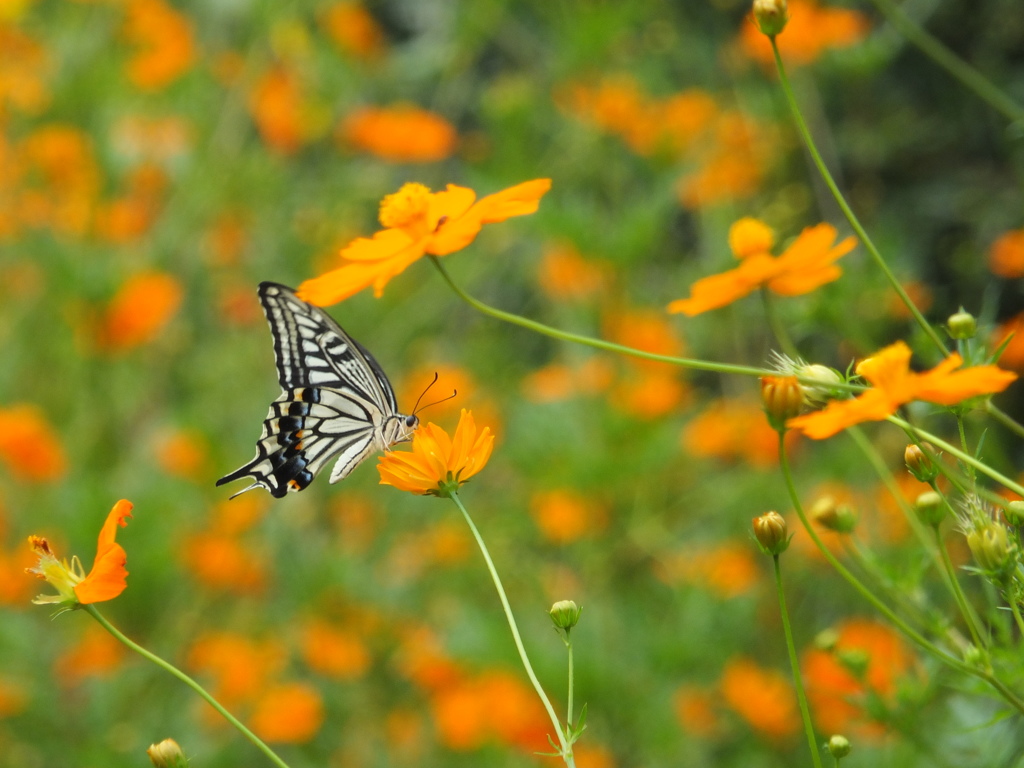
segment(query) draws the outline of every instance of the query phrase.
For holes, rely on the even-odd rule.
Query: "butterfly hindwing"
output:
[[[338,457],[329,482],[344,478],[369,455],[408,438],[417,420],[399,415],[393,388],[376,360],[323,311],[298,299],[292,289],[273,283],[262,283],[258,292],[274,338],[275,355],[282,392],[270,406],[257,447],[257,454],[249,463],[217,481],[219,485],[249,476],[254,482],[239,493],[262,486],[276,497],[304,489],[332,458]]]

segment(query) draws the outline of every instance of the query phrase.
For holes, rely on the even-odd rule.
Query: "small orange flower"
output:
[[[542,289],[553,300],[581,300],[592,296],[601,290],[605,282],[606,275],[605,265],[583,257],[575,247],[567,242],[550,246],[545,250],[538,272],[538,281]]]
[[[201,434],[194,430],[178,429],[168,433],[161,438],[155,448],[157,461],[164,472],[180,478],[194,480],[201,479],[208,464],[209,452],[207,444]]]
[[[179,280],[170,274],[150,271],[134,275],[123,284],[105,311],[100,334],[100,343],[110,351],[123,351],[151,342],[163,329],[176,313],[182,300],[183,289]]]
[[[753,590],[761,580],[761,573],[749,542],[725,542],[707,545],[699,549],[689,548],[664,556],[656,567],[656,574],[665,582],[672,585],[682,582],[702,587],[725,599],[737,597]]]
[[[1000,364],[1018,371],[1024,371],[1024,311],[1004,321],[995,332],[992,337],[992,347],[997,348],[1006,344],[999,359]]]
[[[735,658],[727,663],[720,683],[724,701],[756,730],[763,735],[775,739],[787,737],[799,730],[799,716],[797,712],[797,701],[787,676],[777,670],[763,668],[748,658]]]
[[[382,52],[384,43],[384,33],[374,18],[360,3],[343,1],[334,3],[325,10],[321,16],[321,22],[333,42],[343,51],[361,59],[371,59]]]
[[[35,482],[56,480],[65,473],[67,462],[64,450],[54,429],[44,416],[43,411],[34,405],[21,403],[0,409],[0,457],[6,464],[13,475],[22,479]]]
[[[371,660],[370,654],[362,639],[353,632],[337,628],[324,620],[312,620],[303,628],[302,652],[307,664],[316,671],[337,679],[349,680],[361,677],[368,670]]]
[[[268,146],[284,155],[292,154],[302,146],[310,132],[307,110],[301,86],[296,75],[278,66],[265,73],[255,85],[249,99],[249,108],[261,136]]]
[[[116,503],[107,517],[98,537],[97,552],[93,567],[88,575],[84,575],[82,566],[76,555],[69,566],[66,561],[59,561],[45,538],[34,536],[29,537],[30,545],[38,557],[38,564],[27,571],[47,581],[59,591],[57,595],[39,595],[32,601],[36,604],[57,604],[60,610],[66,610],[81,605],[110,600],[118,596],[127,586],[126,552],[115,540],[117,526],[127,526],[127,519],[131,517],[132,503],[122,499]]]
[[[863,39],[869,30],[868,18],[857,11],[819,6],[814,0],[788,0],[789,20],[785,28],[775,39],[783,59],[791,66],[807,65],[817,59],[825,49],[849,47]],[[775,66],[770,42],[751,20],[746,20],[739,36],[740,47],[747,56],[769,67]]]
[[[190,68],[195,58],[192,25],[188,18],[160,0],[129,0],[124,34],[138,50],[127,65],[128,78],[138,87],[145,90],[160,90],[177,79]]]
[[[531,373],[522,380],[522,388],[525,398],[535,402],[555,402],[568,399],[577,394],[594,394],[606,390],[612,383],[614,372],[608,360],[604,358],[592,357],[577,367],[571,367],[565,364],[553,363]]]
[[[447,158],[454,152],[458,139],[454,126],[438,114],[407,104],[398,104],[388,107],[368,107],[357,110],[344,119],[339,128],[338,136],[344,143],[388,161],[402,163],[425,162],[436,162]]]
[[[547,540],[556,544],[568,544],[604,527],[607,516],[603,507],[579,493],[571,490],[560,489],[550,491],[535,493],[531,500],[531,513],[540,531]]]
[[[252,730],[267,742],[300,744],[313,740],[323,723],[325,715],[322,697],[312,686],[304,683],[285,683],[272,686],[260,696],[250,719]]]
[[[919,374],[908,369],[912,351],[904,342],[900,341],[859,362],[855,371],[874,386],[856,398],[831,402],[824,410],[791,419],[787,424],[814,439],[824,439],[860,422],[883,420],[895,412],[898,407],[913,400],[921,400],[950,407],[972,397],[1000,392],[1017,378],[1015,374],[992,365],[980,366],[957,370],[963,362],[959,354],[952,354],[932,370]]]
[[[304,281],[297,294],[304,300],[320,306],[336,303],[372,285],[378,298],[388,282],[425,254],[443,256],[464,248],[474,240],[484,224],[500,222],[511,217],[534,213],[551,183],[549,179],[537,179],[520,184],[476,201],[474,190],[449,184],[445,191],[434,193],[421,184],[407,183],[396,193],[386,196],[380,206],[379,220],[386,229],[377,232],[372,239],[358,238],[340,252],[344,265],[315,279]]]
[[[234,707],[254,701],[283,668],[287,658],[287,651],[278,640],[257,641],[247,637],[227,632],[211,632],[201,636],[190,649],[187,662],[190,667],[213,678],[212,692],[225,706]]]
[[[37,114],[49,103],[50,95],[46,83],[47,76],[52,69],[50,58],[43,46],[13,25],[0,22],[0,120],[6,115],[8,105],[24,113]]]
[[[463,410],[453,438],[431,422],[414,432],[412,451],[390,451],[381,457],[378,466],[382,484],[387,484],[414,494],[447,496],[483,468],[489,460],[493,447],[494,437],[488,426],[478,431],[471,412]]]
[[[705,458],[713,458],[725,461],[745,460],[755,467],[764,468],[775,466],[778,460],[778,436],[764,417],[762,410],[754,400],[720,399],[711,402],[687,424],[682,433],[681,440],[684,450],[690,455]]]
[[[1007,232],[1000,236],[991,246],[989,251],[988,264],[992,273],[1001,277],[1013,279],[1024,277],[1024,228]]]
[[[62,683],[73,685],[88,677],[101,677],[109,675],[120,666],[124,658],[125,648],[119,641],[98,625],[92,624],[85,629],[83,634],[74,645],[63,652],[56,660],[54,666],[55,675]]]
[[[673,696],[673,702],[677,720],[687,733],[697,736],[707,738],[714,736],[721,730],[722,726],[715,706],[717,697],[713,691],[690,685],[684,685],[677,689]]]
[[[856,239],[850,236],[835,246],[836,229],[825,222],[808,228],[778,257],[772,257],[763,246],[771,241],[770,231],[763,223],[750,219],[742,219],[733,225],[730,231],[730,245],[737,258],[741,259],[741,265],[735,269],[701,279],[691,286],[691,297],[671,302],[667,311],[692,316],[727,305],[747,295],[762,286],[780,295],[789,296],[802,295],[838,278],[843,272],[834,262],[855,248]]]

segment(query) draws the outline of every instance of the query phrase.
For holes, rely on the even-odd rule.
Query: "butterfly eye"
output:
[[[419,420],[417,416],[413,415],[410,415],[405,418],[405,423],[408,428],[413,428],[417,426]]]

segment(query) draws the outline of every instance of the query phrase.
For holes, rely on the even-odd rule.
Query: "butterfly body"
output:
[[[354,340],[324,311],[299,299],[291,288],[266,281],[259,286],[259,296],[272,332],[281,393],[271,404],[253,460],[217,481],[218,486],[247,476],[253,478],[252,484],[238,493],[262,486],[277,498],[304,489],[332,458],[338,457],[329,482],[340,481],[368,456],[389,449],[391,445],[409,440],[418,425],[418,417],[399,413],[393,387],[372,355]]]

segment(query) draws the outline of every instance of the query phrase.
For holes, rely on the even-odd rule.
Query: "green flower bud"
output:
[[[1019,500],[1015,500],[1008,503],[1004,511],[1007,521],[1012,525],[1016,527],[1024,526],[1024,501]]]
[[[814,647],[820,650],[830,652],[834,650],[839,640],[839,634],[834,628],[829,628],[821,631],[816,635],[813,641]]]
[[[958,312],[950,316],[947,321],[947,330],[951,338],[958,340],[964,340],[972,338],[976,335],[977,327],[976,320],[972,315],[961,308]]]
[[[567,633],[578,623],[582,609],[574,601],[568,600],[562,600],[553,604],[549,610],[549,614],[556,628],[563,630]]]
[[[776,555],[780,554],[788,548],[790,540],[785,519],[775,511],[770,511],[752,520],[755,536],[764,554]]]
[[[857,516],[849,506],[844,504],[838,504],[832,496],[825,495],[819,498],[810,509],[809,515],[812,520],[820,526],[828,530],[843,534],[851,533],[855,529],[857,522]]]
[[[772,38],[782,32],[788,21],[788,9],[786,0],[753,0],[753,15],[760,32]]]
[[[946,508],[941,496],[937,493],[933,491],[928,491],[920,494],[915,501],[915,510],[921,522],[934,528],[938,527],[946,515]]]
[[[803,380],[810,379],[816,382],[816,384],[803,383],[804,400],[806,404],[815,407],[822,405],[837,394],[837,386],[843,382],[843,377],[836,371],[826,366],[819,364],[808,364],[797,368],[794,372],[796,376]]]
[[[928,454],[937,455],[935,450],[928,442],[923,442],[919,445],[915,444],[908,444],[905,450],[904,459],[909,472],[917,479],[922,482],[929,483],[937,477],[940,470]]]
[[[798,380],[792,376],[763,376],[761,380],[761,388],[762,402],[769,421],[773,429],[782,432],[786,431],[786,421],[799,415],[804,398],[803,389]]]
[[[849,740],[843,735],[836,734],[830,737],[828,744],[828,750],[831,756],[838,760],[847,756],[851,750],[851,746]]]
[[[967,534],[967,542],[976,562],[981,569],[1000,576],[1005,574],[1012,560],[1013,551],[1006,528],[1001,524],[991,521],[989,524],[976,528]]]
[[[188,762],[183,753],[179,745],[172,739],[168,738],[157,744],[153,744],[146,752],[155,768],[188,768]]]

